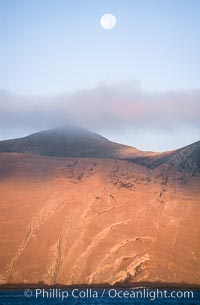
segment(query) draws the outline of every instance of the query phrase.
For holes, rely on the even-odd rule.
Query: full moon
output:
[[[107,13],[108,14],[104,14],[101,18],[100,23],[103,28],[107,30],[109,30],[113,29],[116,25],[117,21],[115,16],[111,14]]]

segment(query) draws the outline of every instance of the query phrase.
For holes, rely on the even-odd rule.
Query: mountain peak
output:
[[[66,125],[51,129],[38,132],[22,138],[3,141],[0,141],[0,152],[33,154],[50,156],[55,157],[86,158],[98,158],[121,159],[133,162],[149,168],[154,168],[163,164],[167,164],[181,170],[191,170],[199,172],[200,170],[200,161],[199,157],[200,153],[200,141],[176,150],[162,153],[144,152],[132,147],[112,142],[98,134],[81,127],[68,124]]]
[[[122,158],[132,156],[137,156],[140,151],[135,148],[115,143],[112,142],[98,134],[90,131],[84,128],[77,126],[69,125],[65,125],[60,127],[39,132],[30,135],[22,138],[10,140],[2,141],[0,143],[0,152],[12,152],[45,155],[57,157],[76,157],[83,158],[81,157],[92,158]]]

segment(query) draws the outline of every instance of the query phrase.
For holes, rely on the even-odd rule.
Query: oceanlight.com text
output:
[[[79,288],[73,289],[57,289],[59,288],[45,289],[46,288],[41,289],[37,288],[38,289],[26,289],[24,292],[24,296],[28,298],[45,299],[59,299],[63,301],[67,299],[105,299],[103,298],[112,299],[148,299],[152,301],[159,299],[194,299],[194,292],[191,290],[177,290],[155,289],[150,289],[146,288],[136,289],[132,288],[126,289],[118,289],[112,288],[108,289],[77,289]]]

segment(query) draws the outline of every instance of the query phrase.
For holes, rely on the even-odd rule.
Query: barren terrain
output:
[[[189,160],[189,164],[197,164],[189,169],[180,168],[177,157],[173,157],[174,164],[167,162],[152,168],[124,160],[97,158],[60,158],[27,154],[9,153],[0,153],[0,283],[36,283],[43,282],[47,284],[103,284],[155,282],[200,284],[200,272],[199,241],[200,227],[199,223],[200,215],[199,189],[200,177],[197,160]]]

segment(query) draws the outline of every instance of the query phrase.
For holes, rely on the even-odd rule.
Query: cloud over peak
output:
[[[167,92],[146,92],[129,83],[118,83],[111,85],[102,85],[90,90],[83,90],[70,94],[65,94],[54,96],[25,96],[14,94],[4,91],[0,91],[0,122],[1,138],[11,137],[16,134],[22,135],[30,132],[62,125],[68,123],[80,125],[92,130],[108,132],[120,130],[136,129],[145,130],[155,130],[171,132],[180,128],[191,128],[200,129],[200,90],[175,91]]]

